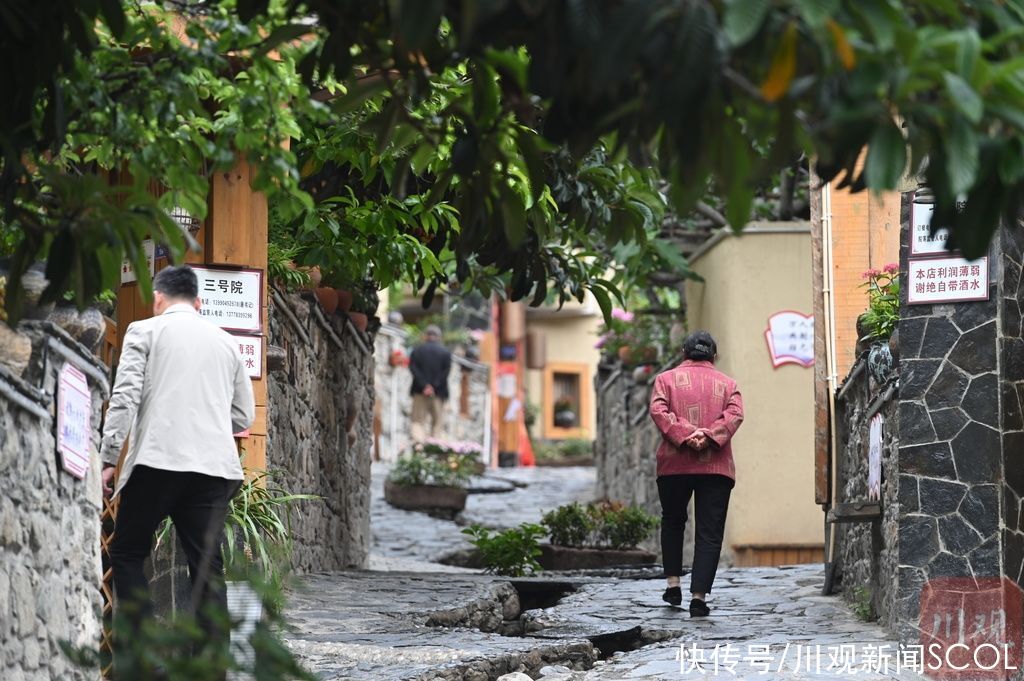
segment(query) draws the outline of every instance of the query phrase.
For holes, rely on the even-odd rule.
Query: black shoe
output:
[[[693,598],[690,603],[689,610],[691,617],[705,617],[709,615],[710,609],[704,601],[696,598]]]
[[[681,588],[677,586],[675,587],[668,587],[662,596],[663,600],[673,606],[681,606],[682,598]]]

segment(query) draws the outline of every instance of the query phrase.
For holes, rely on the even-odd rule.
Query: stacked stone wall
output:
[[[101,631],[101,577],[100,534],[101,490],[98,452],[102,405],[109,393],[105,370],[88,349],[50,322],[25,322],[18,328],[19,340],[31,345],[31,357],[18,373],[0,365],[0,473],[4,482],[0,503],[0,675],[4,680],[35,679],[85,679],[91,676],[72,668],[60,648],[61,642],[97,649]],[[57,376],[65,363],[70,363],[86,374],[92,396],[92,453],[84,481],[64,472],[56,447]]]

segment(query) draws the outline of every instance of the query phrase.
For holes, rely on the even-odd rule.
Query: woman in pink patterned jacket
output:
[[[680,365],[655,377],[650,404],[650,414],[663,437],[657,452],[657,481],[662,509],[661,539],[664,565],[668,586],[662,598],[673,606],[682,603],[680,584],[684,530],[687,519],[687,506],[691,497],[695,499],[695,546],[690,588],[692,598],[689,607],[690,616],[707,616],[710,611],[705,601],[710,590],[718,567],[730,494],[735,482],[735,468],[731,448],[731,439],[743,420],[742,399],[735,381],[714,367],[717,349],[714,339],[708,331],[696,331],[683,342],[684,360]]]

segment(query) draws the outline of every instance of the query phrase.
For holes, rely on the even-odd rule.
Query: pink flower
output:
[[[599,337],[597,341],[594,345],[594,348],[599,349],[603,347],[606,343],[608,339],[608,334],[604,334]]]
[[[612,312],[612,317],[617,320],[625,322],[632,322],[634,319],[634,314],[619,308],[615,308]]]
[[[869,269],[862,274],[862,278],[867,279],[871,279],[877,277],[883,273],[876,269]]]
[[[898,263],[891,263],[884,266],[884,272],[890,274],[895,274],[899,272],[899,267]]]

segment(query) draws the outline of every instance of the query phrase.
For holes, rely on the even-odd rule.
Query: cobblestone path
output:
[[[507,681],[543,678],[547,681],[603,681],[701,678],[780,679],[921,679],[914,673],[897,673],[893,638],[878,625],[859,621],[839,596],[820,596],[823,573],[820,564],[777,568],[722,568],[709,601],[712,617],[692,620],[684,609],[666,606],[661,600],[662,580],[549,574],[521,580],[493,577],[430,562],[464,542],[455,523],[392,509],[381,498],[382,471],[375,471],[373,506],[374,555],[371,570],[308,576],[291,596],[286,614],[294,629],[285,638],[302,662],[321,679],[418,680],[434,679],[480,681],[508,676]],[[539,520],[540,512],[574,499],[590,499],[594,476],[590,469],[500,470],[499,476],[526,485],[506,494],[471,494],[466,516],[495,527]]]

